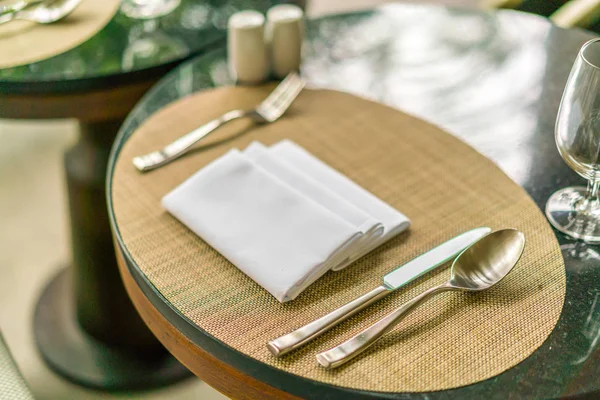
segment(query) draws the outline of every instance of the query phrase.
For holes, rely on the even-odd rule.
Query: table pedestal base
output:
[[[36,307],[34,320],[35,340],[43,358],[54,370],[70,380],[84,386],[109,390],[147,389],[167,385],[192,375],[189,371],[165,350],[160,352],[154,350],[145,352],[140,349],[133,351],[129,348],[115,346],[99,341],[88,334],[80,327],[75,316],[75,309],[70,270],[69,267],[59,273],[46,287]]]
[[[107,390],[124,390],[147,389],[166,385],[193,375],[174,359],[153,335],[139,316],[125,291],[116,262],[106,203],[106,169],[111,145],[122,121],[117,120],[93,123],[80,124],[80,139],[65,155],[65,164],[68,193],[73,257],[72,265],[62,272],[47,285],[38,303],[35,314],[35,338],[40,352],[50,367],[72,381],[85,386]]]

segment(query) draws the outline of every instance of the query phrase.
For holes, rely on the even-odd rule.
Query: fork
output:
[[[274,122],[282,116],[304,87],[305,83],[296,72],[292,72],[274,89],[272,93],[255,108],[248,110],[234,110],[226,113],[174,141],[160,150],[141,156],[134,157],[133,164],[139,171],[144,172],[155,169],[167,164],[183,155],[195,144],[218,128],[231,121],[245,117],[251,118],[255,124],[265,124]]]

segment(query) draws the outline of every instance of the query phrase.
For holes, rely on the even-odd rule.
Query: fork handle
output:
[[[174,141],[166,146],[161,150],[150,153],[142,156],[138,156],[133,159],[133,164],[139,171],[144,172],[154,169],[169,163],[184,154],[194,145],[199,141],[220,127],[229,122],[243,117],[249,115],[249,111],[239,110],[234,110],[224,114]]]
[[[266,346],[274,356],[279,357],[303,345],[360,311],[369,305],[380,299],[393,291],[387,287],[382,285],[374,289],[368,293],[352,301],[324,316],[306,325],[299,328],[292,332],[271,341]]]
[[[317,360],[324,368],[335,368],[349,361],[364,351],[378,340],[382,336],[394,327],[418,304],[433,295],[441,292],[455,289],[451,285],[445,283],[434,287],[417,296],[377,322],[345,342],[331,349],[316,355]]]

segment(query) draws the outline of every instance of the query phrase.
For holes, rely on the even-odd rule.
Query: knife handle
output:
[[[368,293],[352,301],[324,316],[292,332],[271,341],[266,346],[272,354],[278,358],[303,345],[355,314],[376,301],[384,297],[393,291],[386,286],[382,285],[374,289]]]

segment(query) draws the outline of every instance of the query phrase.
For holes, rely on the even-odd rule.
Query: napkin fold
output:
[[[411,223],[405,216],[340,173],[316,158],[294,143],[286,140],[270,147],[254,142],[242,152],[234,149],[207,165],[163,197],[162,204],[165,209],[281,302],[293,300],[312,283],[330,269],[337,270],[345,267],[395,235],[408,228]]]
[[[355,256],[343,263],[333,268],[333,270],[340,270],[377,247],[410,227],[410,220],[403,214],[342,174],[317,158],[290,140],[283,140],[270,147],[269,151],[282,162],[294,167],[309,176],[317,180],[330,189],[379,221],[383,224],[383,231],[381,235],[372,237],[371,241],[361,248]]]
[[[375,239],[383,234],[384,228],[380,222],[316,180],[297,169],[285,163],[277,157],[269,153],[267,147],[258,142],[254,142],[243,151],[248,158],[273,175],[302,193],[310,199],[337,215],[355,227],[359,234],[348,247],[344,261],[357,256],[357,252]]]

